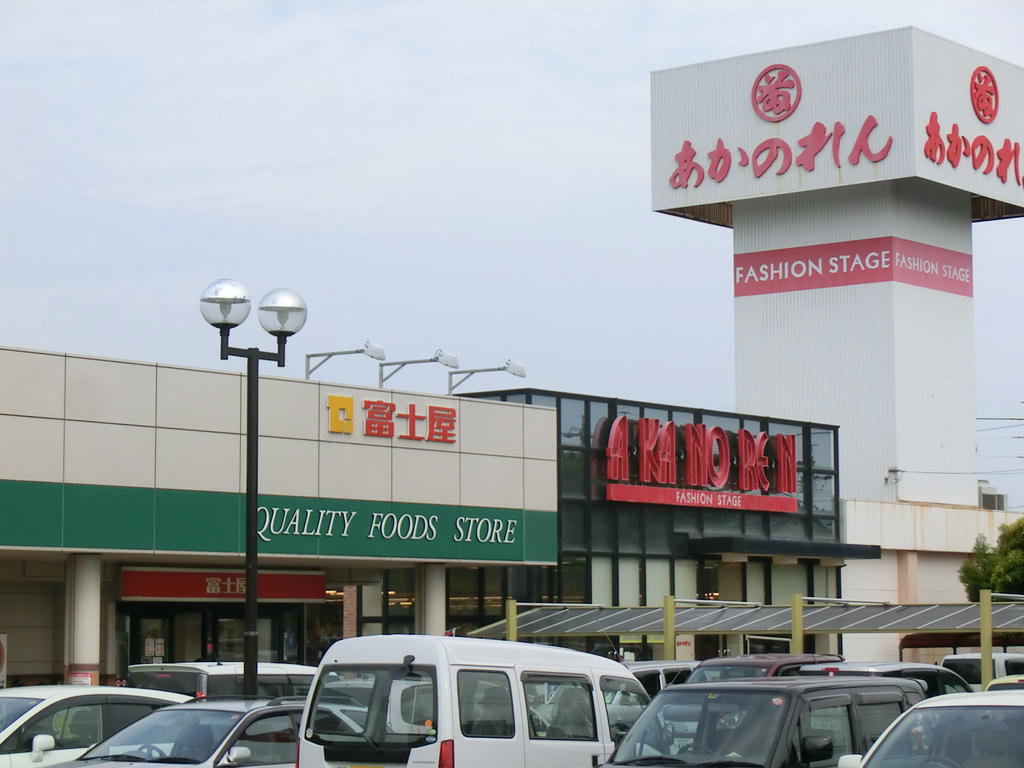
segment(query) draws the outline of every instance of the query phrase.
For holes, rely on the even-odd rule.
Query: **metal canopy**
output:
[[[821,605],[808,604],[803,607],[803,632],[808,633],[827,633],[876,632],[901,633],[977,632],[981,630],[981,612],[978,603],[961,604]],[[517,615],[518,638],[569,637],[633,634],[661,634],[664,630],[664,610],[660,607],[589,607],[571,608],[560,606],[534,607]],[[678,606],[675,611],[675,632],[683,634],[708,634],[791,633],[792,606]],[[1024,603],[993,603],[992,608],[992,629],[996,631],[1024,631]],[[507,623],[503,620],[469,632],[472,636],[502,638],[507,636]]]

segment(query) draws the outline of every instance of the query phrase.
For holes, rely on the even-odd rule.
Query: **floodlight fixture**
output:
[[[334,356],[356,354],[364,354],[369,357],[376,360],[381,361],[386,359],[385,350],[380,346],[366,341],[362,347],[356,349],[319,353],[310,353],[305,356],[305,378],[308,380],[314,371]],[[310,366],[311,360],[321,358],[315,365]]]
[[[451,353],[447,353],[441,349],[437,349],[433,355],[428,358],[389,362],[383,362],[379,363],[378,387],[383,388],[383,383],[407,365],[436,362],[450,368],[458,368],[459,362],[457,356]],[[395,369],[386,375],[384,373],[385,367],[395,367]]]
[[[487,372],[505,372],[518,377],[526,377],[526,371],[524,366],[509,359],[507,359],[503,365],[495,367],[472,369],[453,370],[448,372],[448,394],[451,395],[455,389],[476,373]],[[462,375],[458,380],[454,380],[454,376]]]

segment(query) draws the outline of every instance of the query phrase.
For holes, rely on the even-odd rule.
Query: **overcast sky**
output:
[[[650,212],[649,73],[654,70],[911,24],[1023,66],[1024,3],[1019,0],[805,2],[702,0],[465,1],[0,0],[0,305],[8,310],[0,345],[235,370],[243,362],[218,360],[216,334],[198,315],[197,296],[214,278],[231,277],[246,285],[255,299],[281,285],[299,290],[309,305],[309,324],[289,345],[288,375],[302,377],[305,353],[358,347],[367,338],[385,347],[390,360],[429,357],[438,347],[457,354],[463,367],[491,367],[510,357],[526,366],[528,379],[479,373],[464,390],[523,385],[729,410],[734,408],[732,231]],[[1024,219],[976,225],[974,235],[978,415],[1024,417],[1020,317]],[[978,467],[995,483],[1024,509],[1024,445],[1012,439],[1023,427],[979,432]],[[376,384],[377,363],[354,355],[329,361],[315,376],[348,384]],[[403,369],[388,385],[427,392],[446,392],[445,368],[423,364]],[[239,346],[269,342],[253,318],[232,337]]]

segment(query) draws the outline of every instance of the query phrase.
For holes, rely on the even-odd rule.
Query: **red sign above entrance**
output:
[[[898,282],[965,296],[973,296],[972,255],[894,237],[881,237],[829,244],[738,254],[734,258],[734,296],[738,297],[882,282]]]
[[[610,424],[605,449],[606,499],[614,501],[796,513],[798,506],[796,497],[781,495],[796,493],[796,435],[756,433],[741,428],[733,434],[718,426],[687,424],[678,427],[671,421],[663,423],[654,418],[643,418],[630,422],[626,416],[619,416]],[[683,452],[677,451],[678,433],[682,436]]]
[[[122,600],[190,601],[215,602],[231,601],[239,602],[244,600],[246,592],[246,578],[243,570],[210,570],[138,567],[121,569]],[[305,571],[259,571],[259,601],[278,602],[322,602],[325,596],[326,578],[324,573]]]

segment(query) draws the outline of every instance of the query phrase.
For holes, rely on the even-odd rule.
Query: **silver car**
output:
[[[233,699],[207,699],[166,707],[142,718],[95,746],[76,760],[63,764],[62,768],[97,768],[127,762],[137,765],[171,763],[204,766],[242,766],[249,765],[293,767],[296,759],[296,735],[304,702],[296,700]]]

